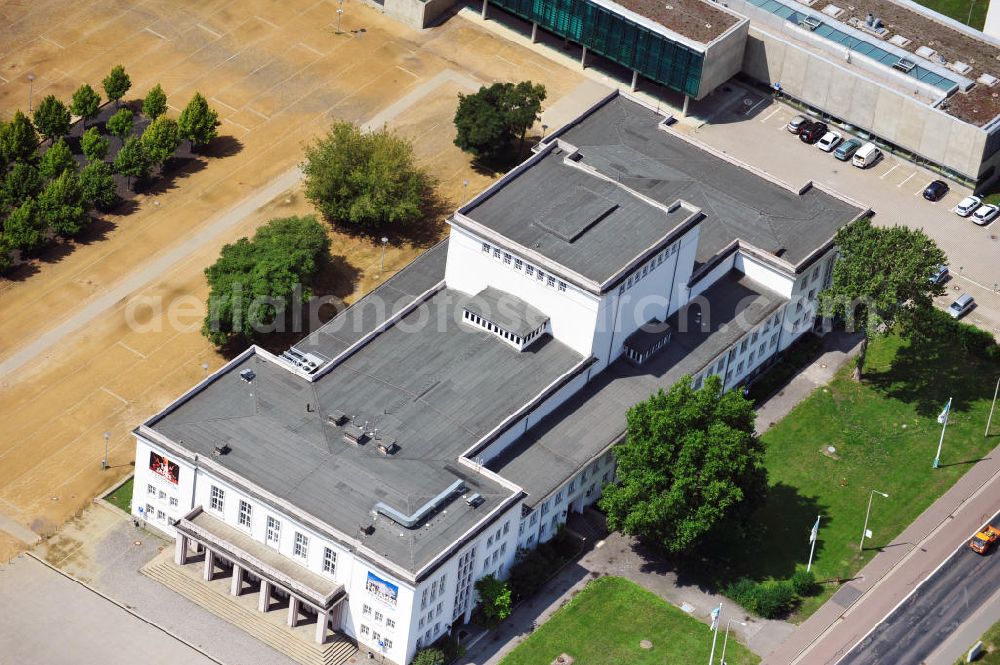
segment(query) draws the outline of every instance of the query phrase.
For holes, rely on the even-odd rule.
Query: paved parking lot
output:
[[[950,192],[936,204],[924,200],[921,195],[927,184],[941,176],[904,160],[888,155],[869,169],[862,170],[802,142],[785,129],[787,122],[800,112],[765,95],[730,84],[736,89],[713,107],[711,98],[699,105],[707,123],[694,127],[687,123],[677,124],[678,128],[705,143],[769,173],[798,188],[808,180],[819,182],[873,209],[879,224],[901,224],[922,229],[942,247],[949,257],[952,277],[947,284],[948,296],[939,303],[945,307],[962,291],[972,294],[979,305],[964,319],[1000,336],[1000,296],[997,291],[1000,280],[1000,218],[982,228],[954,214],[951,209],[971,191],[950,181]]]

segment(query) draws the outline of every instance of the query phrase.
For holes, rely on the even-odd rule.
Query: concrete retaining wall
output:
[[[456,0],[385,0],[383,5],[368,0],[369,4],[384,11],[388,15],[416,29],[423,29],[431,26],[445,13],[454,6]]]

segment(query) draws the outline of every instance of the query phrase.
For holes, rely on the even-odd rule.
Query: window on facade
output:
[[[494,248],[493,254],[494,258],[500,258],[501,256],[501,250],[498,248]]]
[[[561,502],[563,498],[563,490],[559,490],[555,496],[553,500],[557,503]]]
[[[559,281],[558,284],[558,291],[563,292],[565,292],[567,288],[567,284],[563,281]]]
[[[172,507],[177,507],[178,505],[178,499],[175,497],[171,497],[169,500],[169,505]]]
[[[748,346],[748,340],[744,339],[741,344],[740,347],[740,352],[741,354],[745,352]]]
[[[763,356],[763,355],[765,351],[766,343],[762,342],[760,346],[759,345],[758,354],[759,356]]]
[[[544,271],[540,270],[538,270],[536,276],[538,281],[543,281],[545,277],[545,275]]]
[[[224,498],[225,494],[224,490],[212,485],[210,493],[210,508],[215,511],[219,512],[223,512],[224,506]]]
[[[383,645],[385,649],[391,649],[392,647],[392,641],[388,638],[384,638],[383,641]]]
[[[508,253],[504,253],[503,256],[503,263],[506,265],[510,265],[512,261],[512,255]]]
[[[744,366],[744,362],[742,361],[738,364],[737,369],[737,374],[742,374]]]
[[[147,494],[155,496],[157,493],[157,489],[154,485],[150,484],[147,488]]]
[[[157,520],[162,521],[160,522],[165,521],[166,516],[163,510],[157,510]]]
[[[724,359],[720,359],[716,367],[716,373],[721,373],[724,367],[725,361]]]
[[[531,265],[529,264],[525,266],[525,273],[529,276],[533,275],[535,268]]]
[[[748,357],[748,365],[752,364],[755,357],[755,351],[751,351]]]
[[[808,298],[810,301],[814,299],[816,295],[816,289],[814,288],[809,291]]]
[[[758,332],[756,330],[752,335],[750,343],[755,344],[757,340],[758,336]]]
[[[252,510],[252,506],[246,501],[241,499],[239,503],[239,514],[238,521],[240,526],[250,528],[251,524]]]
[[[337,556],[335,551],[328,547],[324,548],[323,566],[322,570],[327,573],[334,574],[336,569]]]
[[[365,615],[371,615],[372,613],[372,609],[371,605],[363,604],[362,610],[362,614]]]
[[[146,504],[144,512],[146,519],[149,520],[153,519],[155,512],[155,507],[151,504]]]
[[[307,558],[308,552],[308,537],[301,533],[297,532],[296,531],[294,541],[293,552],[294,556],[304,559]]]
[[[699,376],[695,381],[693,385],[693,389],[696,390],[700,389],[703,381],[703,377]]]
[[[161,500],[165,499],[167,495],[165,491],[161,490],[160,490],[158,494],[158,498]]]
[[[386,628],[391,629],[395,628],[395,622],[392,618],[388,618],[385,620]]]
[[[425,623],[425,619],[421,616],[418,623],[418,629],[422,629],[424,627]]]
[[[491,246],[487,243],[482,243],[482,252],[485,253],[489,254],[491,251]]]
[[[268,516],[266,530],[266,543],[275,547],[278,546],[280,539],[280,522],[272,516]]]
[[[519,258],[515,258],[514,263],[515,269],[520,270],[518,271],[522,270],[523,266],[523,260]]]
[[[777,346],[778,342],[779,333],[775,333],[772,337],[770,341],[770,346],[773,347]]]
[[[428,598],[427,598],[429,590],[425,588],[422,593],[421,600],[421,610],[425,609],[427,604]]]
[[[815,282],[818,277],[819,273],[819,266],[816,266],[814,269],[810,279],[811,282]]]
[[[374,620],[381,623],[384,619],[384,615],[380,612],[375,610],[374,615]]]
[[[528,546],[532,545],[535,539],[535,535],[530,535],[526,541],[526,543]]]
[[[370,633],[370,629],[368,625],[362,624],[360,627],[360,633],[365,636],[369,635]]]
[[[529,521],[529,525],[533,526],[536,523],[538,514],[533,512],[530,517]]]
[[[797,302],[796,305],[796,313],[802,312],[803,306],[801,302]]]
[[[443,612],[443,603],[438,603],[435,610],[436,616],[440,616]]]
[[[543,516],[547,513],[549,508],[548,501],[546,501],[542,504],[541,509],[541,513]]]

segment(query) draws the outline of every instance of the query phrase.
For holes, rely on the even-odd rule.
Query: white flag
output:
[[[952,400],[950,397],[949,400],[945,406],[943,410],[939,415],[937,419],[938,423],[943,425],[947,423],[950,411]]]
[[[818,516],[816,521],[811,530],[810,537],[810,541],[811,543],[816,541],[818,537],[818,532],[820,520],[820,517]]]
[[[715,608],[711,612],[711,616],[712,622],[709,630],[715,630],[718,624],[721,611],[721,605]]]

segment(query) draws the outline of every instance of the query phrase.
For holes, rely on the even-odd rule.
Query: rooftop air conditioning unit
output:
[[[901,58],[892,66],[896,69],[908,73],[914,69],[916,65],[915,63],[905,58]]]
[[[334,425],[341,426],[345,424],[348,420],[347,415],[343,411],[339,410],[335,410],[328,414],[328,422]]]
[[[231,447],[227,444],[223,444],[220,446],[215,446],[213,452],[214,456],[219,456],[228,454],[231,450]]]
[[[816,30],[819,27],[823,24],[822,20],[811,16],[807,16],[802,20],[801,25],[807,28],[812,31]]]
[[[399,446],[396,444],[394,439],[389,439],[378,442],[377,449],[379,453],[385,456],[393,455],[399,450]]]
[[[255,377],[255,373],[251,369],[247,368],[240,371],[239,374],[240,378],[245,382],[249,383],[253,381]]]
[[[465,498],[466,503],[471,507],[475,508],[484,503],[485,499],[478,493],[473,493],[475,494],[470,495]]]

